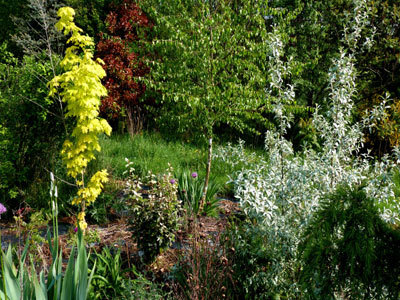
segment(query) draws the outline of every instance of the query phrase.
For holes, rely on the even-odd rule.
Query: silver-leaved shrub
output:
[[[330,91],[328,101],[331,108],[324,114],[320,114],[317,108],[314,114],[313,123],[323,141],[322,150],[317,152],[307,146],[300,154],[295,154],[291,143],[283,137],[290,123],[291,116],[284,108],[295,99],[293,85],[284,84],[282,78],[290,78],[290,67],[284,65],[280,58],[284,47],[279,38],[279,31],[275,28],[271,33],[271,53],[269,57],[271,64],[270,89],[274,94],[274,111],[280,125],[279,130],[266,132],[265,141],[265,157],[257,159],[246,154],[242,142],[237,147],[231,146],[219,148],[214,156],[227,162],[231,162],[244,167],[232,176],[231,180],[234,184],[235,195],[246,215],[254,222],[248,227],[256,227],[264,232],[266,243],[271,250],[274,258],[262,276],[271,295],[283,294],[290,299],[300,297],[301,291],[296,281],[296,273],[301,267],[301,263],[297,258],[297,250],[305,229],[324,196],[332,192],[341,184],[353,185],[364,183],[369,197],[374,198],[382,218],[387,222],[394,223],[399,222],[400,206],[394,192],[396,186],[392,179],[393,169],[400,158],[400,151],[395,149],[392,156],[386,156],[382,160],[373,162],[369,156],[360,154],[359,150],[363,145],[363,131],[366,125],[372,129],[382,116],[385,105],[380,105],[366,115],[365,121],[355,125],[352,119],[353,99],[357,92],[356,83],[355,57],[358,48],[367,47],[373,42],[373,34],[363,41],[360,33],[369,23],[368,18],[370,13],[364,0],[354,0],[354,13],[349,18],[342,39],[343,48],[339,50],[339,56],[332,61],[327,87]]]

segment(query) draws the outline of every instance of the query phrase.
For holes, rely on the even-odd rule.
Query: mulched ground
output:
[[[89,225],[89,231],[94,233],[95,239],[87,238],[88,244],[88,248],[92,251],[100,252],[102,248],[107,246],[117,248],[121,250],[121,256],[126,260],[128,269],[133,265],[137,265],[139,258],[137,248],[128,229],[127,219],[122,217],[114,222],[104,226],[94,225]],[[179,259],[181,252],[190,248],[191,240],[195,221],[189,218],[187,228],[183,228],[178,231],[176,241],[171,247],[159,255],[153,264],[146,267],[161,281]],[[204,216],[200,216],[196,221],[198,225],[197,230],[198,236],[205,241],[210,241],[222,232],[226,227],[228,223],[229,215],[241,213],[237,202],[225,199],[220,199],[220,217],[216,218]],[[59,230],[60,232],[60,245],[63,252],[64,262],[66,263],[72,246],[73,228],[74,219],[70,218],[64,218],[60,220]],[[18,244],[22,248],[27,235],[23,235],[19,239],[17,235],[18,230],[14,224],[4,223],[0,223],[2,238],[2,247],[4,251],[7,247],[8,243]],[[50,265],[51,259],[49,248],[47,242],[40,245],[35,245],[33,255],[42,262],[43,267]],[[46,228],[42,228],[42,232],[46,233]]]

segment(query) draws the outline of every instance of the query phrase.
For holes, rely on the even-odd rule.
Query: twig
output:
[[[62,182],[70,186],[78,187],[77,186],[77,185],[66,181],[62,179],[54,174],[54,177],[61,181]],[[42,168],[44,169],[48,172],[50,172],[48,173],[52,172],[45,167]]]

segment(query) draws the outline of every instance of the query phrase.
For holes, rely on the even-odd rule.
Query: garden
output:
[[[400,299],[400,4],[393,0],[317,0],[313,1],[293,0],[30,0],[0,1],[0,300],[33,299],[41,300],[148,299]]]

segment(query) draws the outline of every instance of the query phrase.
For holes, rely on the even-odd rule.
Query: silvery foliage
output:
[[[345,21],[348,26],[345,26],[344,31],[344,35],[342,40],[349,50],[356,52],[362,50],[369,50],[373,45],[376,32],[376,27],[370,22],[370,18],[369,16],[373,15],[372,7],[368,5],[368,1],[364,0],[353,0],[353,8],[351,12],[347,11],[345,13]]]
[[[295,257],[303,230],[318,207],[321,199],[326,194],[334,191],[339,183],[353,184],[368,183],[366,190],[380,204],[382,217],[388,222],[399,222],[400,206],[393,207],[389,200],[394,199],[393,184],[390,179],[390,170],[394,160],[400,162],[400,151],[396,149],[392,157],[385,157],[380,161],[371,165],[368,155],[353,156],[360,150],[363,140],[362,131],[364,126],[372,127],[384,116],[385,102],[372,110],[361,124],[352,123],[353,98],[356,93],[354,58],[362,31],[369,23],[368,19],[369,13],[365,0],[354,0],[354,14],[349,20],[343,39],[343,44],[348,50],[341,49],[337,58],[332,61],[332,67],[329,72],[329,92],[330,110],[323,116],[317,108],[314,115],[314,125],[324,142],[322,151],[317,153],[311,149],[306,148],[301,155],[294,155],[292,144],[282,136],[290,124],[291,117],[285,109],[285,105],[290,104],[294,99],[294,86],[284,84],[283,78],[290,74],[289,65],[282,62],[283,44],[280,39],[279,30],[275,29],[271,34],[271,70],[269,91],[273,93],[274,113],[279,120],[280,127],[278,131],[266,132],[265,147],[268,159],[259,160],[256,165],[248,162],[242,143],[234,149],[232,145],[225,150],[220,148],[215,158],[233,161],[240,160],[246,167],[236,173],[232,180],[235,185],[235,197],[239,199],[244,212],[251,218],[256,220],[260,228],[265,231],[265,235],[276,259],[271,265],[268,273],[271,289],[284,290],[292,294],[298,291],[295,281],[288,281],[297,264]],[[373,40],[373,33],[364,42],[361,47],[368,46]],[[227,158],[231,153],[236,157]]]
[[[235,197],[239,199],[246,214],[250,217],[258,221],[258,226],[247,230],[262,230],[267,239],[266,243],[275,260],[270,266],[269,272],[266,272],[264,281],[272,293],[281,290],[296,290],[286,279],[294,268],[297,242],[292,239],[298,236],[297,228],[304,222],[299,216],[303,215],[304,205],[309,203],[309,196],[313,188],[311,182],[307,179],[314,169],[314,165],[307,165],[307,161],[299,157],[295,157],[291,143],[282,137],[290,125],[291,115],[285,108],[294,101],[294,86],[285,84],[284,79],[290,72],[290,62],[284,63],[282,59],[284,44],[279,33],[279,29],[275,27],[269,35],[271,48],[270,55],[270,72],[269,77],[270,85],[267,89],[273,104],[273,110],[280,130],[267,132],[265,140],[265,145],[268,155],[264,158],[257,160],[245,153],[243,142],[240,142],[236,149],[230,145],[226,148],[220,148],[216,153],[215,158],[234,163],[238,161],[244,166],[242,170],[238,172],[232,180],[235,185]],[[303,191],[299,193],[300,188],[307,188],[310,192]]]
[[[292,57],[289,57],[287,62],[282,61],[281,57],[284,55],[284,44],[278,26],[275,25],[269,35],[270,54],[269,59],[269,85],[267,88],[267,94],[269,95],[272,106],[272,111],[279,122],[280,135],[286,134],[286,129],[290,127],[290,122],[292,119],[292,114],[287,112],[286,107],[294,102],[295,94],[294,85],[284,83],[284,78],[290,74],[290,69],[292,61]]]
[[[230,166],[234,170],[241,167],[245,169],[252,168],[256,164],[260,164],[262,165],[266,163],[263,157],[258,157],[255,152],[251,152],[245,153],[245,142],[242,140],[240,138],[237,145],[233,145],[230,143],[222,147],[218,147],[214,150],[213,157]],[[232,181],[232,178],[229,179]]]
[[[58,0],[28,0],[26,4],[27,9],[27,13],[21,18],[12,17],[14,24],[18,29],[16,34],[10,37],[24,52],[24,54],[37,56],[44,51],[46,51],[47,55],[52,56],[54,52],[60,54],[63,52],[63,34],[55,29],[55,25],[58,21],[57,14],[57,10],[64,5]]]

